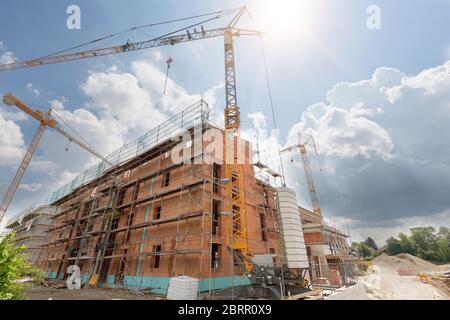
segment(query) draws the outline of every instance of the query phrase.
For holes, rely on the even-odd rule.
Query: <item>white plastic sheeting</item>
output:
[[[170,279],[167,295],[167,300],[196,300],[198,291],[199,281],[198,279],[186,276],[177,276],[179,277],[174,277]]]

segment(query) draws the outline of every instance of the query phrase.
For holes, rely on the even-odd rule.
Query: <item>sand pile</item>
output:
[[[413,273],[426,272],[441,272],[450,269],[450,265],[436,265],[432,263],[411,255],[402,253],[396,256],[390,256],[383,254],[374,259],[373,262],[375,264],[383,264],[388,266],[394,270],[405,270],[409,271]]]

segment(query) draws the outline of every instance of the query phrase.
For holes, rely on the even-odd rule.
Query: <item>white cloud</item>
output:
[[[252,120],[253,127],[257,130],[262,130],[267,128],[266,118],[264,114],[261,112],[254,112],[256,113],[251,113],[247,116]]]
[[[112,71],[110,72],[91,72],[86,82],[82,87],[85,94],[91,98],[91,106],[99,110],[101,115],[106,119],[119,121],[130,128],[141,130],[149,129],[160,123],[166,119],[165,115],[155,108],[149,92],[140,86],[138,80],[133,74]]]
[[[364,234],[377,229],[381,238],[391,231],[395,231],[419,224],[444,223],[449,226],[448,215],[440,219],[439,213],[450,209],[450,199],[447,194],[450,187],[450,146],[447,138],[450,134],[450,61],[439,66],[425,70],[415,75],[408,76],[394,68],[378,68],[371,79],[352,83],[338,83],[327,95],[327,102],[311,105],[300,115],[301,121],[293,126],[289,132],[287,145],[297,144],[298,132],[312,133],[318,146],[319,155],[316,159],[310,152],[310,160],[323,211],[326,215],[339,217],[342,223]],[[301,206],[310,207],[308,191],[299,154],[284,155],[285,172],[288,184],[296,188]],[[383,227],[389,230],[382,234]],[[292,163],[288,157],[294,158]]]
[[[24,152],[24,142],[23,135],[21,131],[19,126],[11,120],[5,120],[1,114],[0,117],[0,165],[17,165],[17,163],[21,158]]]
[[[59,170],[61,166],[53,161],[47,160],[45,160],[33,159],[29,166],[29,170],[31,170],[37,172],[44,173],[50,176],[54,174]],[[37,158],[36,156],[33,158]]]
[[[4,43],[0,41],[0,64],[8,64],[13,63],[17,61],[17,59],[13,53],[14,52],[8,51],[8,50]]]
[[[6,120],[11,120],[15,122],[23,121],[28,120],[28,119],[27,115],[23,112],[8,111],[5,107],[0,107],[0,116],[1,116]]]
[[[201,94],[189,94],[186,89],[179,85],[169,77],[167,81],[167,86],[166,93],[162,95],[166,75],[153,64],[142,60],[133,62],[131,67],[137,79],[144,90],[152,95],[152,102],[164,112],[167,112],[173,114],[181,111],[188,106],[203,98]]]
[[[26,86],[26,89],[36,97],[39,97],[41,93],[40,90],[35,87],[32,83],[28,83]]]
[[[448,93],[448,89],[450,86],[450,61],[448,61],[440,66],[422,71],[422,72],[415,76],[403,79],[402,84],[402,88],[424,89],[426,94],[436,94],[440,92],[444,92]]]
[[[74,179],[75,179],[78,174],[79,173],[73,172],[71,172],[67,170],[64,170],[60,175],[58,179],[58,183],[54,186],[57,188],[61,187],[65,185]]]
[[[67,102],[67,99],[63,96],[58,99],[54,99],[49,101],[50,107],[51,105],[52,110],[56,110],[56,111],[60,110],[64,110],[65,108],[64,104]]]
[[[36,192],[42,189],[43,185],[40,183],[33,183],[31,184],[20,184],[18,188],[25,191],[30,192]]]

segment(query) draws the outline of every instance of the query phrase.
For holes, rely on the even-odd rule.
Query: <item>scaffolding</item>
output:
[[[51,194],[46,203],[54,203],[70,194],[75,190],[114,170],[122,164],[132,159],[140,156],[149,150],[156,147],[164,142],[169,141],[174,137],[178,137],[184,132],[191,128],[208,122],[210,110],[208,105],[204,100],[200,100],[145,134],[137,139],[117,150],[106,157],[106,161],[102,162],[79,173],[73,180]]]
[[[46,242],[48,229],[51,225],[51,216],[57,213],[57,208],[49,206],[41,206],[35,203],[11,218],[6,226],[6,228],[15,233],[14,241],[17,246],[25,246],[24,252],[27,256],[29,262],[36,263],[39,261],[42,245]]]
[[[223,214],[225,199],[223,179],[225,175],[225,166],[214,162],[209,164],[173,163],[169,153],[180,143],[179,136],[189,134],[192,139],[196,139],[195,131],[204,132],[216,126],[209,121],[206,104],[202,100],[134,142],[108,157],[109,162],[115,159],[119,165],[104,170],[103,164],[85,171],[53,195],[53,204],[62,208],[55,217],[39,264],[50,278],[65,279],[67,267],[76,263],[80,268],[83,282],[91,285],[124,288],[135,290],[150,290],[154,293],[166,294],[169,278],[180,275],[187,275],[200,279],[199,292],[211,297],[216,290],[236,285],[248,284],[248,280],[240,273],[233,256],[226,247],[226,218]],[[248,197],[246,205],[249,212],[249,247],[256,254],[272,253],[279,260],[280,250],[274,187],[256,178],[252,164],[245,166],[246,193],[253,196]],[[189,160],[203,159],[205,150],[203,140],[186,143],[182,151],[189,155]],[[195,147],[199,142],[202,146],[198,152]],[[262,216],[268,221],[264,224],[260,223]]]
[[[314,241],[309,241],[308,246],[313,247],[322,248],[322,254],[317,256],[313,254],[310,258],[310,280],[313,285],[320,286],[340,287],[344,285],[353,285],[356,281],[356,269],[351,254],[351,248],[348,240],[349,236],[344,232],[324,221],[324,223],[317,225],[317,235],[321,235]]]

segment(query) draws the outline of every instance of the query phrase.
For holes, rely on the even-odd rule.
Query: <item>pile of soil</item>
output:
[[[373,262],[375,264],[384,264],[395,270],[406,270],[410,271],[414,273],[427,272],[443,272],[450,269],[450,265],[436,265],[430,262],[426,261],[422,259],[409,254],[402,253],[395,256],[390,256],[383,254],[374,259]]]

